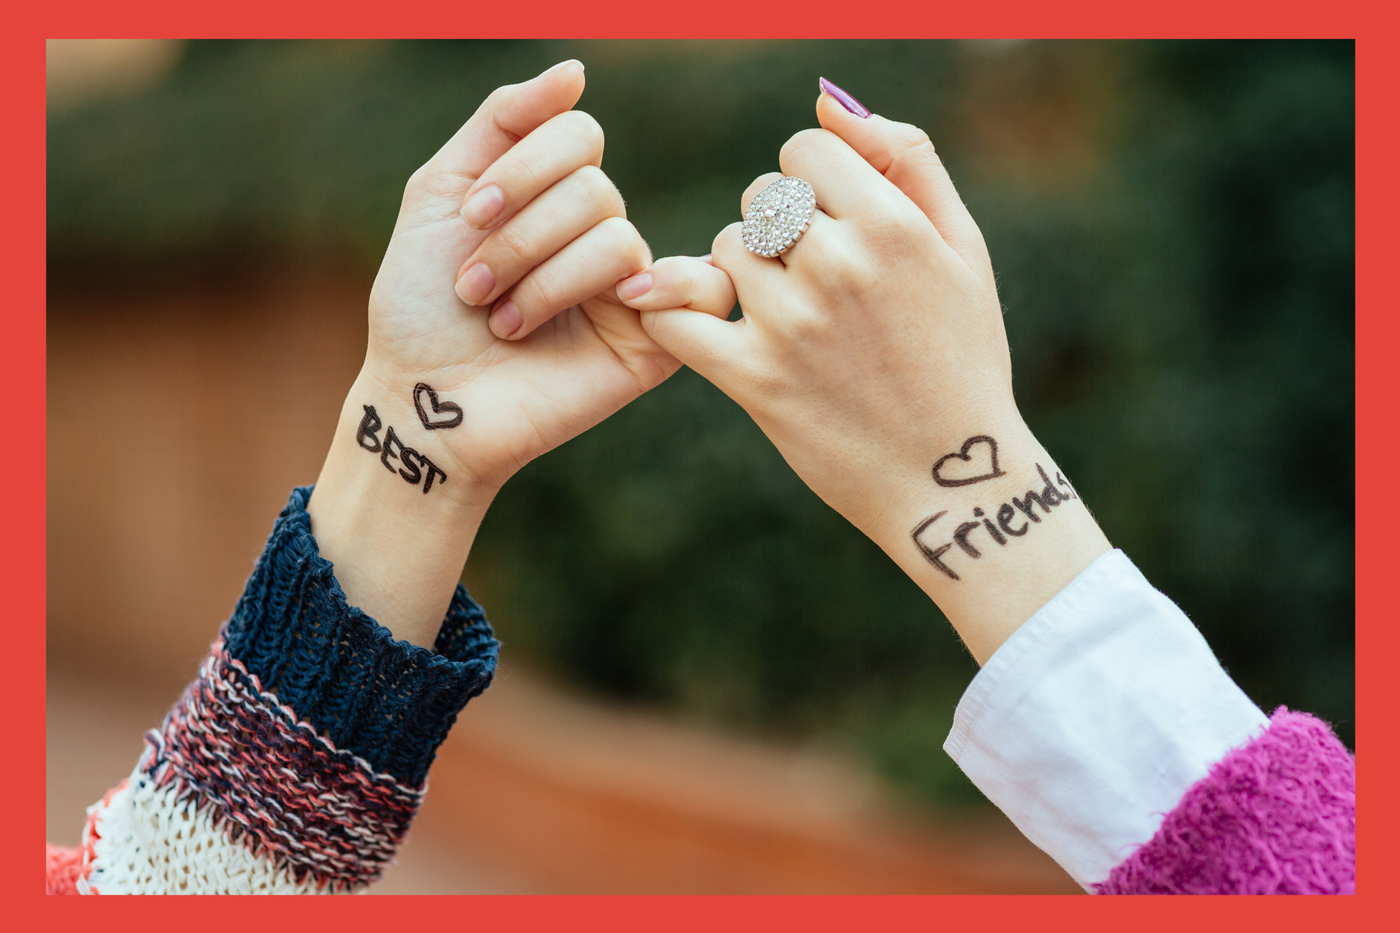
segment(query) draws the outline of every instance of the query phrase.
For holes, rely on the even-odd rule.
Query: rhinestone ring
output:
[[[755,196],[750,204],[742,225],[742,239],[749,251],[766,258],[774,258],[792,247],[807,230],[816,206],[814,190],[810,184],[797,177],[785,176],[774,181]]]

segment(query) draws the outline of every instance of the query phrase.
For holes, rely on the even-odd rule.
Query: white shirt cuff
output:
[[[1084,887],[1106,880],[1113,868],[1153,837],[1165,816],[1216,761],[1261,733],[1269,720],[1224,672],[1202,636],[1176,605],[1152,587],[1122,551],[1114,550],[1096,560],[1016,631],[978,672],[959,703],[945,750],[990,800]]]

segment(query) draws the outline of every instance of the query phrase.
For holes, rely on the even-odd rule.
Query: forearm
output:
[[[379,378],[367,370],[360,375],[346,398],[331,447],[307,509],[321,554],[335,566],[335,574],[349,601],[406,642],[431,648],[479,527],[497,487],[459,467],[436,432],[424,428],[414,404],[414,381],[411,377]]]

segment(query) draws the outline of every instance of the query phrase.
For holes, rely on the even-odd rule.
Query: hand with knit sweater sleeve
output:
[[[500,486],[525,463],[592,426],[673,373],[680,364],[651,340],[612,287],[651,261],[645,244],[626,218],[621,197],[600,169],[604,138],[593,118],[572,109],[584,89],[583,65],[569,60],[522,84],[500,88],[408,182],[394,233],[369,298],[369,344],[363,369],[351,388],[317,485],[294,491],[230,621],[128,780],[90,809],[81,851],[49,851],[49,890],[83,892],[335,892],[363,890],[391,859],[416,812],[436,750],[464,705],[490,684],[498,646],[482,613],[458,582],[481,519]]]
[[[312,489],[298,488],[283,511],[234,611],[191,683],[159,729],[147,733],[145,753],[130,777],[90,809],[81,850],[49,855],[49,890],[54,893],[333,893],[358,891],[377,878],[398,849],[421,802],[432,759],[463,706],[490,684],[499,647],[481,610],[459,584],[431,650],[394,639],[389,631],[347,601],[330,564],[319,552],[306,509]]]
[[[983,237],[923,131],[878,117],[823,78],[816,111],[821,127],[795,134],[778,155],[783,173],[758,177],[740,199],[745,221],[719,233],[710,260],[666,258],[617,287],[653,338],[742,405],[814,491],[882,547],[944,612],[982,668],[961,700],[946,749],[981,790],[1090,892],[1346,892],[1355,886],[1354,759],[1322,722],[1281,709],[1271,721],[1232,683],[1190,621],[1111,546],[1072,485],[1020,417],[1012,391],[1011,362],[992,266]],[[788,235],[806,229],[777,256],[745,235],[783,212],[798,214]],[[779,181],[795,194],[760,202]],[[745,315],[737,322],[723,320],[737,298]]]
[[[613,285],[650,262],[648,247],[628,220],[621,196],[601,169],[604,135],[593,117],[572,109],[585,89],[583,64],[569,60],[522,84],[500,88],[408,182],[395,229],[369,297],[369,341],[364,365],[348,395],[308,511],[319,544],[351,601],[407,642],[431,646],[485,511],[502,485],[526,463],[591,427],[673,374],[681,365],[644,332],[637,313],[620,303]]]

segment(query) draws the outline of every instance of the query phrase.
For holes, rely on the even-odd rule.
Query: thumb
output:
[[[556,65],[532,79],[519,84],[502,86],[491,93],[472,116],[454,135],[418,172],[427,177],[452,175],[464,191],[492,164],[518,141],[551,118],[572,108],[582,95],[585,82],[583,64],[576,60],[569,60]]]
[[[942,237],[971,267],[991,278],[991,266],[982,234],[955,189],[952,181],[926,133],[912,125],[888,120],[867,110],[839,87],[821,77],[819,84],[822,92],[817,103],[817,116],[822,127],[836,134],[915,203],[929,219]]]

